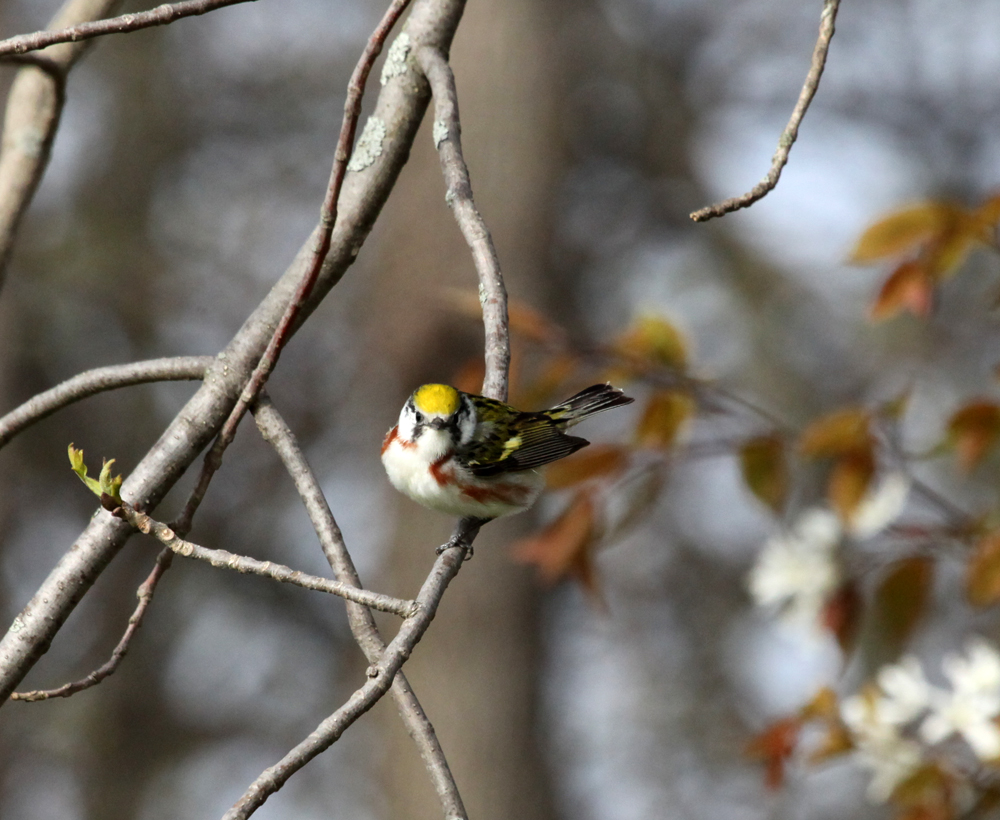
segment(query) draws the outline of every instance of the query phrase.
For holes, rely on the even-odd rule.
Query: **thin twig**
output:
[[[124,498],[151,511],[184,474],[219,431],[267,345],[312,257],[312,240],[305,242],[280,278],[219,355],[201,385],[127,477],[121,491]],[[405,165],[430,98],[429,88],[409,65],[382,85],[372,115],[385,125],[385,137],[364,173],[347,175],[338,206],[340,212],[324,267],[298,323],[315,308],[355,261]],[[103,511],[94,516],[0,637],[0,706],[42,656],[73,611],[135,530],[127,523]],[[465,8],[464,0],[415,0],[403,30],[413,48],[429,43],[448,49]]]
[[[327,191],[321,210],[319,227],[314,231],[311,263],[288,304],[265,350],[205,459],[196,484],[175,524],[179,531],[186,533],[214,475],[221,465],[223,454],[235,436],[238,425],[266,382],[291,334],[291,330],[314,287],[330,248],[332,233],[337,220],[338,202],[361,110],[361,102],[368,77],[390,31],[411,0],[394,0],[369,39],[349,81],[345,111]]]
[[[34,423],[71,404],[102,392],[143,383],[178,380],[200,380],[214,360],[212,357],[176,357],[143,361],[104,367],[83,372],[42,393],[38,394],[0,418],[0,448],[6,444],[16,435]]]
[[[151,601],[157,585],[172,562],[174,554],[171,550],[165,548],[158,555],[153,569],[137,591],[139,602],[135,610],[128,620],[128,626],[108,661],[82,679],[64,685],[55,689],[11,693],[10,700],[32,702],[61,697],[67,697],[96,685],[114,673],[127,652],[132,639],[141,625],[142,620]]]
[[[67,43],[50,48],[43,54],[33,55],[32,64],[18,71],[8,96],[0,145],[0,287],[10,257],[21,220],[31,201],[47,166],[65,102],[65,85],[67,74],[88,47],[87,43]],[[122,0],[67,0],[49,24],[55,29],[82,24],[100,18],[115,10]]]
[[[168,24],[184,17],[201,15],[222,7],[248,2],[253,0],[186,0],[182,2],[161,5],[151,10],[133,13],[59,29],[19,35],[0,41],[0,57],[8,55],[20,55],[59,43],[78,42],[109,34],[126,33],[146,28]]]
[[[235,805],[223,816],[223,820],[245,820],[251,815],[296,772],[329,747],[362,715],[370,709],[388,690],[395,676],[431,623],[444,592],[463,564],[465,554],[479,530],[479,522],[462,518],[451,538],[435,562],[416,599],[416,614],[404,620],[397,634],[388,645],[378,661],[367,669],[368,681],[353,693],[347,702],[326,719],[304,740],[286,754],[282,760],[267,769],[254,781]]]
[[[771,168],[763,180],[746,193],[703,208],[690,214],[691,219],[699,223],[746,207],[762,198],[777,185],[783,168],[787,162],[791,148],[797,137],[799,126],[815,94],[826,63],[830,43],[834,33],[836,16],[841,0],[824,0],[819,33],[812,57],[810,68],[790,119],[779,139],[778,147],[772,159]]]
[[[294,435],[265,393],[258,399],[253,409],[257,425],[265,439],[272,444],[285,466],[301,498],[319,539],[322,548],[338,580],[360,588],[361,582],[342,535],[319,484]],[[393,680],[391,691],[404,724],[416,744],[430,775],[446,818],[450,820],[467,820],[467,815],[455,781],[434,729],[401,669]],[[370,663],[375,663],[385,650],[385,645],[370,610],[363,606],[348,602],[346,606],[350,627],[355,638]]]
[[[416,58],[432,89],[435,107],[435,114],[432,134],[439,153],[447,190],[446,199],[471,250],[480,283],[479,291],[484,320],[486,373],[482,395],[504,401],[507,397],[507,376],[510,358],[507,297],[499,262],[490,232],[474,204],[469,172],[462,153],[460,121],[456,87],[452,70],[440,49],[426,46],[417,50]]]
[[[150,535],[176,554],[204,561],[217,568],[230,569],[240,573],[257,575],[312,590],[330,593],[381,611],[392,613],[404,618],[411,616],[415,609],[415,603],[383,594],[361,589],[335,580],[307,574],[283,565],[231,553],[225,550],[207,548],[185,540],[164,523],[155,520],[126,502],[119,503],[107,496],[102,496],[102,505],[110,512],[125,521],[144,534]]]

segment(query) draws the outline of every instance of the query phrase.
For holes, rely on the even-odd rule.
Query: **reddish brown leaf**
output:
[[[763,761],[766,766],[765,782],[768,788],[777,789],[784,783],[785,765],[795,750],[801,728],[801,720],[797,718],[788,718],[777,722],[750,741],[745,752],[752,758]]]
[[[867,491],[875,472],[875,457],[872,443],[869,441],[865,447],[850,452],[838,458],[831,471],[828,483],[828,497],[833,508],[844,521],[849,521]]]
[[[1000,531],[994,530],[978,540],[973,549],[973,553],[969,563],[966,581],[967,594],[971,603],[976,606],[985,607],[990,606],[1000,601]]]
[[[776,512],[780,513],[784,506],[789,487],[789,474],[784,442],[779,436],[763,436],[748,441],[741,446],[739,453],[740,465],[743,478],[751,492],[761,501]]]
[[[649,399],[635,432],[635,439],[638,445],[666,450],[673,445],[681,428],[694,413],[696,406],[692,397],[683,391],[665,390],[654,393]]]
[[[966,214],[965,209],[951,203],[934,201],[917,204],[891,213],[867,228],[859,239],[850,256],[850,262],[857,264],[865,264],[887,258],[916,252],[920,246],[953,231],[955,226]]]
[[[562,341],[565,336],[564,330],[535,309],[522,302],[516,301],[508,301],[508,322],[511,330],[541,344],[554,344]]]
[[[959,409],[951,418],[948,425],[949,437],[955,446],[961,467],[969,472],[978,464],[997,441],[1000,431],[1000,406],[990,401],[980,401],[971,403]]]
[[[861,613],[862,600],[855,584],[851,582],[847,582],[840,587],[827,602],[821,613],[821,624],[834,635],[843,651],[847,653],[853,648]]]
[[[882,581],[877,589],[873,603],[873,618],[890,655],[896,656],[902,649],[925,610],[932,584],[934,566],[931,559],[923,556],[914,556],[897,562]]]
[[[799,448],[804,455],[812,457],[836,457],[871,448],[871,438],[869,430],[870,414],[862,408],[847,408],[824,416],[811,423],[802,434],[799,441]]]
[[[595,478],[617,476],[627,467],[629,451],[620,445],[592,445],[574,454],[552,464],[546,470],[547,485],[554,489],[562,489]]]
[[[596,592],[596,582],[591,557],[594,535],[595,515],[594,504],[590,493],[584,491],[579,493],[567,509],[555,520],[534,536],[530,536],[515,543],[512,548],[514,560],[536,566],[543,583],[553,584],[568,577],[574,577],[589,591]]]
[[[549,406],[575,392],[564,386],[575,378],[581,362],[575,355],[559,353],[547,357],[542,365],[538,374],[532,379],[523,392],[523,407],[529,408]]]
[[[869,312],[870,318],[874,321],[886,320],[906,309],[917,317],[926,317],[930,315],[933,306],[934,282],[922,262],[910,260],[900,264],[884,283]]]
[[[482,355],[466,360],[453,375],[451,383],[457,389],[464,392],[479,394],[482,388],[485,372],[485,364]]]

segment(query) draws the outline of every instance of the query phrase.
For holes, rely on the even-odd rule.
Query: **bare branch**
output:
[[[161,5],[151,10],[73,25],[55,30],[42,31],[14,36],[0,41],[0,57],[8,55],[20,55],[60,43],[76,43],[109,34],[126,33],[146,28],[168,24],[184,17],[201,15],[223,7],[251,1],[247,0],[186,0],[182,2]]]
[[[179,531],[187,532],[212,478],[221,465],[223,454],[235,436],[236,430],[247,409],[259,393],[277,362],[280,353],[290,337],[292,328],[312,292],[330,247],[332,234],[337,218],[337,204],[345,175],[347,162],[353,143],[365,85],[372,66],[381,51],[387,36],[411,0],[394,0],[371,36],[349,80],[345,111],[328,188],[321,210],[319,226],[314,233],[311,265],[302,278],[286,308],[264,352],[203,463],[197,482],[175,524]]]
[[[128,620],[128,626],[121,639],[107,662],[84,678],[64,685],[55,689],[11,693],[10,700],[32,702],[61,697],[67,697],[96,685],[114,673],[127,652],[131,641],[140,626],[160,579],[172,563],[174,553],[168,549],[163,549],[157,557],[156,563],[150,574],[137,590],[138,606]]]
[[[214,360],[212,357],[174,357],[136,362],[99,368],[81,373],[42,393],[38,394],[4,416],[0,417],[0,447],[4,446],[16,435],[34,423],[71,404],[101,392],[144,383],[177,380],[200,380]]]
[[[313,257],[311,238],[300,250],[292,264],[209,369],[202,385],[127,478],[121,493],[128,502],[152,510],[219,431],[262,354]],[[327,258],[299,322],[314,309],[354,261],[392,189],[407,158],[430,97],[429,89],[417,72],[408,67],[388,80],[380,91],[372,117],[384,125],[385,134],[371,154],[371,164],[361,171],[348,170],[339,202],[339,213]],[[0,706],[42,655],[71,612],[133,532],[127,523],[101,510],[66,553],[0,639]],[[428,43],[447,50],[465,7],[463,0],[415,0],[404,29],[414,49]]]
[[[780,136],[777,150],[773,156],[770,170],[763,180],[746,193],[703,208],[690,214],[691,220],[702,222],[747,207],[762,198],[777,185],[783,168],[787,162],[791,148],[797,137],[800,124],[815,94],[826,63],[829,47],[834,33],[836,16],[841,0],[824,0],[819,34],[812,57],[811,66],[788,124]]]
[[[263,394],[254,407],[255,420],[264,438],[274,446],[293,481],[305,506],[326,556],[337,579],[360,588],[361,582],[342,535],[317,480],[294,435],[267,396]],[[453,820],[467,820],[467,815],[456,784],[434,729],[401,669],[393,680],[391,691],[404,724],[416,744],[433,782],[446,818]],[[386,648],[369,608],[347,602],[347,612],[352,633],[370,663],[375,663]]]
[[[152,518],[126,502],[119,505],[109,497],[102,497],[102,503],[108,511],[125,521],[144,534],[150,535],[176,554],[204,561],[217,568],[230,569],[243,574],[253,574],[312,590],[330,593],[381,611],[392,613],[404,618],[411,616],[416,608],[416,603],[362,589],[334,580],[304,573],[283,565],[231,553],[225,550],[207,548],[181,538],[167,525]]]
[[[326,719],[280,761],[267,769],[255,780],[236,804],[223,816],[223,820],[244,820],[249,817],[296,772],[339,739],[343,732],[374,705],[388,690],[395,676],[431,623],[444,592],[463,564],[465,554],[479,530],[479,522],[463,519],[437,559],[416,600],[416,614],[403,622],[398,633],[388,645],[379,660],[368,668],[368,681],[351,695],[346,703]]]
[[[0,288],[3,283],[4,275],[21,219],[31,201],[47,165],[64,103],[64,87],[66,75],[88,46],[81,43],[55,46],[37,57],[33,64],[19,70],[9,93],[0,145]],[[120,5],[121,0],[68,0],[50,23],[52,27],[72,26],[105,16]]]
[[[484,322],[486,372],[482,395],[506,402],[510,349],[506,292],[497,255],[490,232],[474,204],[469,172],[462,153],[461,132],[457,95],[453,73],[441,49],[425,46],[417,51],[416,58],[431,86],[435,105],[433,136],[439,154],[447,189],[446,199],[471,250],[480,282],[479,290]]]

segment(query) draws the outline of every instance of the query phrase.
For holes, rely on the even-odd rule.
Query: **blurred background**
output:
[[[999,347],[995,261],[973,255],[968,274],[945,286],[934,318],[869,324],[865,311],[885,273],[845,265],[860,231],[887,209],[934,195],[975,203],[1000,187],[1000,6],[992,0],[856,0],[843,6],[824,79],[777,190],[749,210],[696,226],[689,211],[748,189],[763,176],[809,65],[822,3],[797,0],[513,0],[470,3],[452,51],[476,203],[492,231],[512,298],[562,325],[580,347],[608,342],[643,312],[667,317],[686,337],[692,369],[796,425],[840,405],[885,399],[911,386],[908,434],[914,450],[927,449],[963,397],[992,390]],[[842,657],[833,638],[792,632],[752,608],[744,580],[757,552],[780,523],[743,487],[735,454],[717,447],[711,457],[671,458],[653,508],[595,556],[601,602],[572,582],[547,586],[511,556],[511,545],[559,513],[566,499],[554,492],[528,514],[488,526],[406,671],[438,732],[472,818],[651,818],[864,817],[866,776],[847,761],[807,768],[774,793],[744,749],[752,735],[839,677]],[[73,72],[52,163],[23,226],[0,302],[0,414],[81,370],[138,359],[218,352],[285,268],[316,222],[340,123],[346,80],[384,5],[366,0],[261,0],[156,29],[101,40]],[[6,706],[0,721],[0,816],[7,820],[179,820],[220,816],[255,778],[361,685],[365,666],[337,600],[180,560],[165,578],[128,657],[112,679],[68,700]],[[316,468],[366,586],[412,598],[453,522],[393,493],[382,473],[377,447],[415,385],[456,379],[481,353],[481,327],[454,307],[454,288],[475,292],[473,263],[449,212],[427,124],[359,260],[286,350],[268,389]],[[85,524],[95,505],[65,464],[67,443],[83,448],[91,465],[113,455],[127,472],[194,389],[171,384],[123,390],[91,399],[37,425],[0,452],[0,617],[10,622]],[[441,815],[415,748],[386,700],[257,812],[260,818],[431,818]],[[275,456],[246,422],[196,520],[192,540],[325,575],[328,571],[309,524]],[[106,659],[121,634],[158,547],[137,537],[116,558],[21,688],[51,687],[83,676]],[[57,0],[4,0],[0,6],[1,36],[41,29],[59,6]],[[697,419],[688,434],[696,443],[755,433],[761,420],[734,411]],[[930,463],[925,478],[969,508],[995,491]],[[947,645],[969,611],[941,604],[918,637],[928,652]],[[582,434],[596,442],[627,440],[636,418],[626,409],[596,418]],[[797,481],[790,516],[822,495],[822,484],[807,472]],[[179,512],[187,481],[157,511],[162,521]],[[605,378],[597,369],[566,390]]]

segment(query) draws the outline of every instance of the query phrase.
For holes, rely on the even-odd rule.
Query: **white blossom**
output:
[[[899,784],[912,775],[923,763],[923,749],[919,743],[902,735],[899,727],[887,719],[885,698],[877,693],[867,693],[846,698],[841,705],[841,717],[850,730],[857,750],[856,755],[858,761],[873,773],[867,792],[868,798],[873,802],[885,802]]]
[[[820,509],[812,509],[805,512],[794,524],[790,532],[780,534],[768,540],[748,578],[749,591],[758,605],[779,608],[787,618],[798,622],[815,623],[824,605],[841,582],[841,570],[835,559],[835,551],[842,533],[839,521],[831,511]]]
[[[935,744],[958,734],[982,761],[1000,759],[1000,652],[981,638],[967,642],[964,655],[947,655],[941,665],[950,686],[947,690],[928,683],[917,658],[911,656],[881,669],[876,678],[877,685],[841,701],[841,717],[855,744],[859,762],[874,774],[867,794],[874,801],[886,801],[897,786],[919,768],[924,758],[924,745],[906,734],[912,734],[919,721],[918,735],[925,745]]]
[[[853,536],[862,539],[870,538],[880,532],[897,519],[904,509],[911,485],[910,479],[902,473],[896,472],[887,475],[874,487],[868,490],[850,517],[848,529]]]
[[[921,736],[929,743],[937,743],[954,734],[960,734],[982,761],[1000,758],[1000,729],[996,721],[1000,713],[1000,653],[980,638],[966,643],[966,657],[952,655],[945,658],[941,666],[952,687],[952,691],[936,691],[932,699],[931,712],[921,726]]]
[[[879,698],[879,706],[882,720],[892,725],[903,726],[911,722],[928,709],[935,694],[935,690],[927,680],[917,658],[913,656],[907,656],[898,663],[883,667],[878,674],[877,681],[884,695]]]

